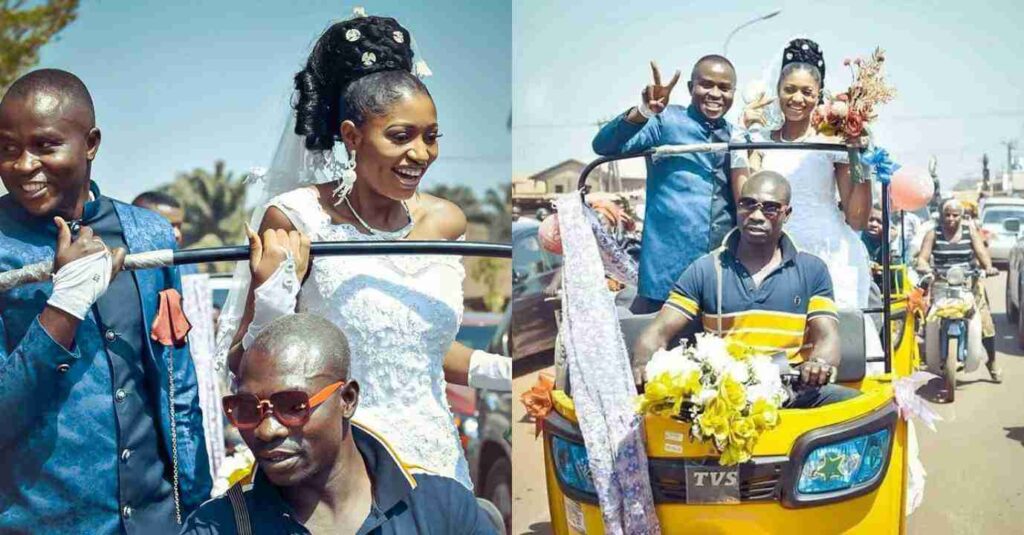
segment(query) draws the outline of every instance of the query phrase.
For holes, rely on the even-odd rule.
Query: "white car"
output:
[[[1010,219],[1017,219],[1024,222],[1024,199],[1005,197],[986,198],[981,206],[979,216],[983,238],[988,241],[989,251],[994,265],[1005,267],[1008,263],[1010,250],[1017,240],[1017,233],[1005,228],[1003,223]]]

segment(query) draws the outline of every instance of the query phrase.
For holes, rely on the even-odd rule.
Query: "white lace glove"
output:
[[[247,350],[261,331],[277,318],[294,313],[300,288],[300,283],[296,274],[296,268],[293,256],[290,252],[286,258],[269,278],[254,291],[254,315],[242,340],[243,350]]]
[[[53,290],[47,304],[63,311],[83,321],[90,308],[106,290],[109,285],[112,273],[112,255],[109,249],[104,250],[75,260],[61,267],[52,278]]]
[[[512,382],[512,359],[501,355],[494,354],[479,350],[474,350],[470,358],[468,374],[468,386],[500,392],[511,392]]]

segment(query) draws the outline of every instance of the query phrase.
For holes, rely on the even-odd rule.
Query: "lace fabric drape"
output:
[[[570,193],[559,198],[557,202],[564,254],[563,281],[564,286],[562,336],[567,352],[576,412],[588,452],[590,468],[599,497],[606,534],[660,534],[660,528],[654,507],[643,437],[642,419],[633,409],[636,391],[612,296],[606,287],[604,267],[592,226],[578,193]]]

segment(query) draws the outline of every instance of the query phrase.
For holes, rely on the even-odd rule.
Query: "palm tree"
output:
[[[488,215],[488,223],[490,227],[490,232],[491,240],[499,242],[507,243],[511,241],[511,225],[512,221],[511,206],[511,187],[505,187],[501,193],[498,189],[488,189],[485,193],[483,204],[486,208]]]
[[[225,162],[217,160],[212,173],[204,169],[195,169],[188,173],[179,173],[173,182],[159,189],[163,192],[172,195],[181,203],[185,213],[185,219],[182,230],[185,247],[215,247],[241,243],[245,236],[244,227],[248,215],[245,208],[246,186],[244,182],[225,170]],[[213,267],[213,271],[225,271],[231,269],[231,263],[221,263]]]

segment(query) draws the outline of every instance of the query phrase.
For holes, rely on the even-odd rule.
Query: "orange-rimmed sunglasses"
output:
[[[340,381],[329,385],[312,396],[301,390],[292,390],[277,392],[270,395],[268,399],[261,399],[253,394],[236,394],[223,397],[222,404],[228,418],[234,426],[240,430],[250,430],[256,428],[271,412],[281,424],[287,427],[300,427],[308,421],[314,408],[321,404],[348,381]]]

